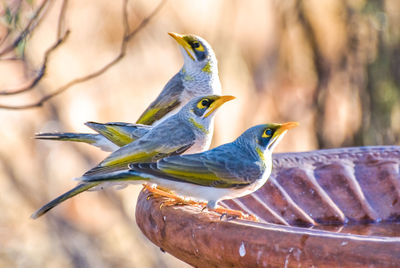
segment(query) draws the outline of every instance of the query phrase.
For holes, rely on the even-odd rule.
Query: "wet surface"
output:
[[[310,227],[309,229],[318,230],[322,230],[331,232],[335,233],[352,234],[365,236],[369,237],[373,236],[378,237],[396,237],[400,239],[400,222],[384,222],[382,223],[361,224],[347,225],[341,225],[337,226],[331,225],[326,225]]]

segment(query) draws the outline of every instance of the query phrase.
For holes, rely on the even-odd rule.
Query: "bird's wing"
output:
[[[263,171],[263,167],[254,162],[241,158],[239,152],[235,153],[221,150],[223,151],[209,151],[205,153],[169,157],[160,160],[156,163],[144,163],[130,164],[131,170],[141,174],[144,178],[146,173],[160,178],[189,183],[205,186],[209,186],[219,188],[228,188],[235,187],[239,188],[247,186],[262,176]]]
[[[174,127],[176,123],[174,120],[168,120],[159,125],[149,133],[141,138],[125,146],[114,152],[100,163],[99,166],[85,173],[84,176],[90,176],[95,174],[102,173],[121,168],[127,168],[129,163],[146,162],[153,162],[159,159],[169,156],[183,153],[195,144],[197,138],[191,130],[183,125],[179,128]]]
[[[180,73],[177,73],[166,85],[158,97],[150,105],[143,113],[139,118],[136,123],[138,124],[151,125],[156,121],[162,118],[168,113],[178,107],[181,103],[180,96],[184,89]]]
[[[87,122],[86,125],[105,137],[112,142],[120,147],[130,143],[139,138],[145,135],[152,127],[146,125],[125,123],[121,122],[101,123],[91,122]]]

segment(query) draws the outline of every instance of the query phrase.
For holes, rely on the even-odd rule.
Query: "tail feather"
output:
[[[44,214],[56,206],[68,199],[80,193],[88,190],[100,184],[100,182],[91,182],[85,183],[87,182],[77,185],[77,186],[58,197],[41,207],[41,208],[31,215],[31,218],[36,219]]]
[[[103,136],[99,134],[79,133],[40,133],[35,135],[35,139],[49,140],[66,141],[70,141],[87,143],[100,148],[101,149],[108,152],[112,152],[118,149],[119,147]]]
[[[79,178],[82,182],[72,189],[61,195],[40,208],[36,212],[31,215],[31,218],[36,219],[46,213],[53,208],[63,202],[70,198],[75,196],[85,191],[96,190],[102,189],[108,187],[117,186],[121,189],[128,185],[133,183],[135,184],[149,179],[141,177],[135,172],[130,170],[124,170],[110,173],[99,174],[94,176],[86,176]]]
[[[115,171],[110,173],[109,172],[101,174],[97,174],[89,176],[86,176],[86,175],[81,178],[82,182],[87,183],[101,183],[108,182],[106,183],[121,182],[146,181],[150,180],[149,179],[147,175],[147,177],[142,177],[141,174],[133,170],[126,169],[124,170]]]
[[[72,141],[89,143],[90,144],[95,143],[98,139],[99,134],[81,133],[70,133],[66,132],[64,133],[40,133],[35,135],[35,139],[51,140]]]

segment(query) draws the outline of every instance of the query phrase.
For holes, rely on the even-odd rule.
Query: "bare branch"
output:
[[[3,38],[0,40],[0,46],[4,44],[3,43],[7,40],[9,35],[10,35],[11,31],[8,27],[7,30],[7,31]]]
[[[64,27],[64,23],[66,11],[67,4],[68,0],[63,0],[58,21],[58,25],[57,38],[56,42],[49,48],[46,51],[44,55],[43,61],[36,75],[29,84],[25,86],[15,90],[11,90],[9,89],[0,91],[0,95],[13,95],[23,93],[32,90],[36,86],[46,73],[47,65],[48,60],[51,53],[61,44],[66,40],[70,32],[68,29],[63,35],[62,32],[62,28]]]
[[[127,0],[124,0],[123,5],[123,17],[124,35],[121,44],[121,48],[119,53],[116,57],[99,69],[85,76],[80,77],[75,79],[60,87],[53,92],[49,94],[44,96],[34,103],[22,105],[13,106],[5,105],[0,105],[0,109],[8,109],[19,110],[33,108],[42,106],[45,102],[54,97],[62,93],[68,89],[73,86],[87,81],[91,79],[99,76],[105,72],[110,68],[120,61],[125,55],[127,44],[134,36],[148,24],[151,20],[162,8],[166,1],[162,0],[154,10],[138,24],[134,30],[129,31],[129,26],[127,22]]]
[[[128,6],[128,0],[123,0],[123,20],[124,32],[124,36],[128,35],[130,31],[129,21],[128,12],[127,4]]]
[[[28,85],[25,86],[16,90],[6,90],[0,91],[0,95],[13,95],[18,94],[32,90],[38,83],[43,77],[45,75],[47,67],[47,63],[50,55],[54,50],[66,40],[69,35],[70,31],[69,30],[65,32],[63,36],[58,39],[51,47],[47,49],[44,55],[44,58],[42,63],[41,66],[37,72],[37,74]]]
[[[43,17],[42,15],[46,13],[42,11],[49,6],[51,1],[47,0],[44,0],[37,10],[36,11],[24,29],[16,39],[8,46],[2,50],[0,52],[0,57],[7,53],[11,51],[29,34],[34,30]]]
[[[61,7],[60,14],[58,22],[57,37],[58,38],[60,39],[61,36],[64,28],[65,28],[65,16],[67,8],[68,2],[68,0],[63,0],[62,6]]]
[[[141,22],[134,30],[124,37],[124,42],[128,42],[131,39],[144,27],[148,24],[151,20],[161,9],[167,1],[168,0],[162,0],[158,5],[152,12],[151,14],[144,18]]]

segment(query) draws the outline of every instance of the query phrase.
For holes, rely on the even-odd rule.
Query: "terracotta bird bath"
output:
[[[148,192],[142,192],[137,203],[136,220],[143,233],[154,243],[162,249],[182,260],[197,267],[325,267],[400,267],[400,146],[366,147],[323,150],[301,153],[274,154],[274,169],[269,180],[261,189],[249,196],[224,202],[224,206],[234,209],[239,209],[257,216],[261,222],[255,222],[222,218],[218,214],[193,206],[179,206],[159,207],[164,198],[150,196]]]

